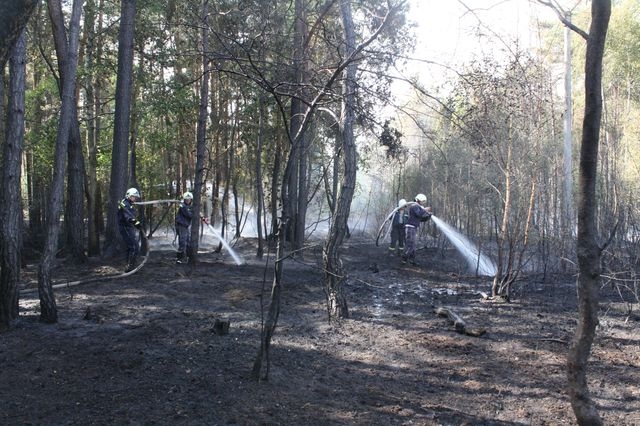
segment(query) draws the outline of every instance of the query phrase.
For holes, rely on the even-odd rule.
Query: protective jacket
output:
[[[404,226],[407,221],[408,216],[406,212],[406,209],[399,209],[394,215],[392,219],[392,225],[395,226]]]
[[[191,223],[193,215],[193,203],[188,204],[181,202],[179,206],[175,221],[176,226],[182,226],[187,227],[191,226]]]
[[[134,227],[139,225],[140,223],[137,219],[137,214],[135,209],[132,203],[129,198],[125,198],[119,203],[118,212],[118,220],[121,225]]]
[[[419,227],[420,223],[426,220],[431,217],[431,213],[425,210],[418,204],[414,204],[409,207],[409,215],[408,219],[407,224],[417,228]]]

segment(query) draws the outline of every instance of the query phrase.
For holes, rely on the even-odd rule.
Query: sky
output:
[[[417,24],[417,48],[414,56],[430,61],[449,64],[466,62],[474,56],[499,55],[506,45],[513,47],[516,43],[524,49],[538,44],[535,30],[538,17],[548,20],[554,20],[554,15],[549,9],[528,0],[411,0],[411,15]],[[428,68],[428,72],[438,74],[437,66],[415,66],[420,69]],[[478,38],[478,28],[488,36]]]
[[[481,47],[477,45],[477,39],[474,35],[474,29],[481,21],[484,25],[486,30],[505,37],[526,36],[529,28],[529,20],[532,6],[528,0],[466,0],[462,2],[455,0],[412,0],[411,6],[419,28],[419,42],[422,47],[438,56],[450,57],[452,55],[468,54],[469,49]]]

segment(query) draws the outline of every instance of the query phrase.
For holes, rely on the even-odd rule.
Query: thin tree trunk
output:
[[[28,234],[31,241],[42,241],[45,211],[44,205],[46,198],[46,189],[48,184],[44,182],[44,172],[37,166],[35,156],[32,150],[26,150],[26,169],[28,212]],[[32,132],[36,135],[41,134],[44,121],[43,116],[43,107],[40,102],[36,102],[34,106]],[[39,86],[42,76],[40,69],[36,67],[33,71],[32,79],[35,88]],[[41,22],[37,19],[36,27]]]
[[[350,62],[345,69],[345,77],[343,85],[342,110],[340,128],[344,165],[344,172],[339,193],[336,198],[336,203],[328,236],[323,251],[323,259],[325,271],[325,291],[329,319],[333,321],[348,317],[348,309],[343,287],[345,276],[339,250],[347,232],[347,226],[352,198],[355,191],[356,175],[356,151],[354,131],[355,116],[356,72],[356,66],[355,62]],[[350,57],[355,51],[355,34],[350,2],[340,2],[345,44],[345,57]]]
[[[80,130],[78,120],[77,105],[74,101],[73,111],[74,116],[71,121],[68,146],[68,174],[67,193],[65,209],[65,224],[66,244],[73,259],[80,263],[86,262],[87,258],[84,250],[83,235],[83,229],[84,217],[83,213],[84,187],[84,160],[82,152]],[[69,49],[67,37],[65,33],[64,18],[60,0],[48,0],[47,4],[51,21],[60,77],[63,86],[66,77],[66,64]]]
[[[64,187],[64,174],[67,155],[68,142],[75,114],[75,96],[78,53],[79,25],[82,9],[82,0],[74,0],[69,28],[69,35],[68,56],[65,62],[65,76],[62,80],[62,97],[61,114],[57,134],[53,175],[51,187],[47,225],[47,231],[43,253],[38,272],[38,287],[41,311],[40,320],[46,323],[57,323],[57,310],[51,280],[51,272],[57,251],[60,213]]]
[[[265,98],[261,95],[258,100],[259,117],[258,122],[258,133],[256,142],[255,157],[255,169],[256,199],[256,221],[258,245],[256,254],[258,258],[262,258],[264,253],[263,235],[262,222],[264,202],[264,192],[262,184],[263,177],[262,174],[262,157],[264,134],[264,132]]]
[[[282,167],[283,157],[282,146],[283,148],[284,143],[280,137],[276,139],[275,153],[274,156],[273,166],[271,170],[271,187],[270,194],[271,192],[270,203],[271,229],[270,234],[274,239],[278,234],[278,196],[277,198],[278,190],[278,182],[280,182],[280,172]]]
[[[267,380],[269,372],[269,350],[271,341],[276,328],[280,310],[282,290],[283,261],[286,223],[283,221],[279,221],[280,226],[276,235],[277,239],[276,255],[276,259],[274,267],[275,272],[271,290],[270,301],[266,317],[263,322],[262,327],[261,344],[253,365],[252,372],[252,377],[257,380]]]
[[[103,17],[102,12],[103,1],[101,0],[96,12],[95,0],[90,0],[86,2],[85,15],[85,32],[86,44],[85,69],[94,71],[87,74],[85,85],[87,104],[85,108],[85,113],[87,125],[87,135],[86,142],[88,161],[86,178],[87,194],[88,239],[87,248],[88,256],[100,255],[99,233],[100,205],[98,201],[97,161],[98,143],[100,136],[101,116],[100,97],[101,93],[100,86],[100,76],[93,74],[100,68],[101,54],[101,44],[96,42],[96,34],[102,30]],[[96,21],[94,29],[94,21]]]
[[[263,322],[260,348],[253,365],[252,376],[257,380],[267,380],[269,371],[269,350],[271,341],[277,325],[280,311],[282,292],[282,279],[285,256],[285,244],[288,218],[285,214],[290,211],[288,204],[290,200],[287,194],[287,183],[290,182],[290,174],[294,171],[295,157],[295,145],[291,153],[290,153],[282,180],[281,196],[282,204],[282,215],[276,235],[277,240],[276,257],[274,268],[274,276],[271,289],[270,302],[267,311],[266,317]]]
[[[192,221],[191,238],[191,244],[189,255],[189,262],[192,267],[197,264],[197,255],[199,244],[200,212],[201,196],[203,189],[205,156],[206,152],[207,108],[209,101],[209,89],[210,63],[208,58],[209,44],[209,33],[208,20],[209,0],[202,0],[202,17],[203,23],[201,33],[201,44],[202,52],[201,56],[202,66],[202,74],[200,80],[200,89],[199,112],[196,133],[196,159],[193,198],[194,210],[194,216]]]
[[[511,157],[512,149],[510,141],[508,141],[506,163],[504,171],[505,176],[504,189],[504,207],[501,224],[497,234],[498,244],[498,261],[496,273],[492,285],[492,297],[502,296],[501,291],[502,282],[508,278],[510,268],[505,263],[505,244],[509,239],[508,235],[509,217],[511,213],[512,178],[511,163]]]
[[[287,216],[291,219],[287,224],[286,240],[292,242],[292,248],[295,252],[303,246],[303,239],[304,219],[300,214],[300,203],[304,202],[299,198],[302,190],[300,181],[304,152],[306,126],[304,121],[306,106],[302,98],[304,93],[299,93],[291,99],[290,120],[289,124],[290,142],[298,145],[296,149],[291,151],[290,155],[296,154],[292,159],[292,172],[289,177],[287,194],[290,200]],[[305,57],[306,53],[305,40],[307,36],[307,30],[305,4],[304,0],[295,0],[295,15],[293,41],[294,56],[293,81],[302,88],[305,81]]]
[[[597,164],[602,105],[601,90],[604,47],[611,11],[611,0],[593,0],[591,10],[592,19],[587,44],[585,67],[585,111],[583,121],[579,166],[578,221],[577,254],[580,274],[578,281],[578,301],[579,305],[578,322],[574,338],[568,354],[568,389],[572,407],[579,425],[601,425],[602,421],[595,405],[590,396],[586,374],[588,361],[598,322],[598,291],[600,280],[600,262],[601,250],[597,243],[596,213],[597,209],[596,193],[597,175]]]
[[[229,140],[230,140],[229,156],[227,179],[228,184],[224,194],[232,193],[234,196],[234,205],[235,233],[234,237],[239,237],[241,226],[238,214],[237,180],[236,169],[236,142],[239,136],[239,123],[237,122],[238,116],[236,113],[234,122],[232,135]],[[227,201],[228,206],[229,201]]]
[[[2,192],[0,196],[1,206],[11,206],[2,209],[1,218],[1,235],[0,306],[0,331],[8,329],[12,320],[18,318],[19,312],[19,296],[18,287],[20,276],[22,239],[21,176],[21,168],[24,139],[25,82],[26,72],[26,37],[24,29],[16,42],[10,56],[10,66],[9,97],[7,107],[6,139],[3,147],[2,168]]]

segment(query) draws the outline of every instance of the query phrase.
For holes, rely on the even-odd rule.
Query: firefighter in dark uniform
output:
[[[124,272],[129,272],[134,269],[139,251],[139,245],[137,237],[137,232],[142,226],[140,222],[137,218],[137,213],[133,203],[140,200],[140,196],[139,191],[135,188],[130,188],[127,191],[124,199],[119,203],[118,214],[118,223],[120,232],[127,248],[126,257],[127,264]]]
[[[191,227],[193,215],[193,194],[187,190],[182,197],[182,201],[179,205],[175,220],[176,234],[177,232],[178,240],[177,263],[188,263],[187,251],[190,247]]]

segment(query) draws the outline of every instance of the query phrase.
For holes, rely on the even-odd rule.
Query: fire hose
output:
[[[141,256],[142,260],[135,268],[130,271],[116,274],[89,278],[73,281],[59,283],[52,285],[52,289],[68,288],[92,282],[122,278],[130,276],[139,271],[146,263],[150,254],[150,249],[145,231],[141,229],[139,234],[140,236],[140,243],[147,255]],[[170,203],[178,203],[181,201],[172,199],[170,200],[154,200],[142,202],[136,202],[135,205],[144,205]],[[21,289],[19,294],[27,294],[36,292],[39,289],[37,287],[33,288]]]

